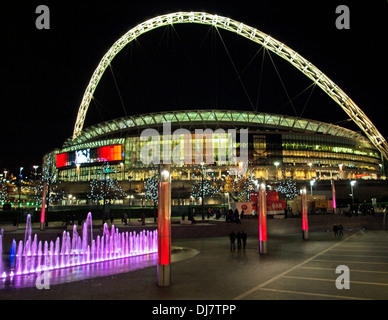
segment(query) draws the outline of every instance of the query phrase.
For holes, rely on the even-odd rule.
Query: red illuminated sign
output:
[[[101,147],[97,149],[97,157],[98,161],[121,161],[122,159],[122,146],[120,145],[113,145],[115,146],[111,146]]]
[[[61,154],[57,154],[56,157],[56,167],[59,168],[64,167],[69,165],[68,162],[68,153],[63,153]]]
[[[111,146],[106,146],[92,149],[78,150],[73,152],[63,153],[56,155],[56,167],[59,168],[74,166],[77,164],[92,163],[119,161],[123,161],[122,150],[122,145],[113,145]]]

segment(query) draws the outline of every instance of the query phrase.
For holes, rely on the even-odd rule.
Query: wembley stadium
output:
[[[265,181],[269,189],[277,192],[288,199],[296,199],[298,190],[303,187],[310,188],[310,196],[318,196],[317,184],[321,188],[318,193],[326,200],[333,198],[334,181],[341,199],[355,201],[354,181],[373,181],[383,189],[383,196],[368,186],[359,195],[358,201],[370,201],[371,196],[388,199],[387,188],[381,182],[385,180],[385,162],[388,157],[388,143],[374,125],[350,97],[320,70],[288,46],[255,28],[230,18],[201,12],[179,12],[160,16],[146,21],[131,29],[112,45],[101,60],[94,72],[86,89],[79,108],[73,134],[64,142],[62,147],[45,155],[43,167],[52,182],[63,184],[59,188],[52,183],[48,194],[58,194],[56,205],[75,205],[110,204],[133,206],[155,205],[157,189],[155,185],[158,159],[167,154],[175,154],[177,161],[171,162],[172,206],[213,205],[229,207],[231,203],[251,201],[250,194],[256,190],[258,181]],[[84,128],[86,115],[92,101],[99,106],[104,105],[96,99],[96,90],[106,70],[110,69],[122,107],[126,110],[111,63],[126,46],[134,43],[142,35],[150,31],[177,24],[203,25],[230,32],[261,46],[254,56],[263,49],[262,67],[267,53],[276,71],[271,54],[278,56],[293,66],[309,80],[309,86],[303,90],[318,87],[340,107],[361,131],[357,132],[341,126],[328,116],[324,122],[301,117],[307,103],[300,114],[294,109],[294,116],[285,115],[283,110],[268,108],[276,113],[260,111],[257,107],[250,111],[241,111],[242,101],[226,102],[237,107],[222,111],[217,104],[212,110],[202,104],[196,109],[179,110],[173,111],[150,111],[141,100],[134,109],[142,107],[150,113],[127,116],[106,121],[93,122]],[[162,139],[143,139],[142,134],[146,131],[161,135]],[[293,101],[279,78],[289,103]],[[107,105],[114,105],[111,94],[105,94],[108,99]],[[322,116],[325,101],[316,106]],[[177,146],[185,146],[178,153],[174,153]],[[206,134],[203,138],[195,135],[199,131]],[[170,130],[166,135],[166,122]],[[195,97],[201,96],[198,92],[193,93]],[[207,161],[210,153],[212,161]],[[141,74],[148,73],[142,69]],[[154,102],[153,107],[160,106]]]
[[[123,191],[123,195],[112,199],[111,203],[126,204],[126,197],[134,199],[132,204],[144,205],[151,204],[149,197],[142,199],[141,195],[147,192],[142,185],[156,175],[155,164],[145,165],[140,158],[141,150],[147,142],[140,139],[141,131],[152,128],[162,133],[164,123],[169,122],[172,130],[186,128],[193,134],[199,129],[210,129],[215,161],[212,165],[178,164],[172,163],[171,168],[173,205],[199,204],[202,200],[192,194],[193,185],[199,181],[208,180],[218,186],[216,192],[210,195],[206,203],[224,205],[227,180],[245,179],[249,181],[266,181],[275,185],[282,181],[293,181],[306,185],[315,180],[329,183],[333,180],[369,179],[376,180],[382,177],[382,158],[380,152],[361,134],[339,126],[318,121],[275,114],[226,110],[190,110],[145,114],[108,121],[84,129],[76,139],[70,138],[65,141],[62,149],[46,154],[45,159],[56,159],[50,162],[51,170],[66,189],[65,194],[71,194],[74,201],[69,203],[69,198],[62,200],[62,204],[93,204],[89,196],[92,181],[116,181]],[[233,171],[235,163],[217,161],[220,148],[214,147],[220,143],[220,136],[215,133],[220,128],[225,130],[236,129],[237,133],[244,129],[248,129],[248,162],[244,171]],[[240,144],[238,138],[233,146],[239,148]],[[163,150],[163,141],[159,141],[161,145],[159,150]],[[206,148],[202,149],[205,160]]]

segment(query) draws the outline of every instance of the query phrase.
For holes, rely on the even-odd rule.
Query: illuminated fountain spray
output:
[[[92,215],[89,213],[82,229],[82,236],[78,234],[77,228],[74,224],[72,233],[64,231],[61,238],[57,237],[56,241],[44,242],[38,240],[37,233],[32,238],[31,227],[31,216],[27,217],[26,233],[24,242],[20,240],[18,246],[13,239],[11,250],[11,275],[19,275],[82,265],[147,254],[154,253],[158,251],[158,242],[157,231],[126,232],[120,233],[119,230],[112,225],[110,231],[106,223],[104,225],[102,234],[93,239],[92,222]]]

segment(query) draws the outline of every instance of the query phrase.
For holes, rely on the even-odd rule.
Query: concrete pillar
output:
[[[158,257],[157,280],[157,284],[160,286],[169,286],[171,281],[171,205],[171,182],[170,165],[166,164],[167,165],[159,165],[159,173],[158,196]]]
[[[258,202],[257,206],[258,210],[259,228],[259,250],[260,254],[266,254],[267,252],[267,231],[266,218],[267,214],[266,199],[266,187],[265,183],[261,183],[258,188]]]
[[[302,218],[302,225],[303,235],[303,239],[308,240],[309,237],[308,232],[308,223],[307,204],[307,191],[305,186],[304,188],[300,190],[301,194],[301,200]]]

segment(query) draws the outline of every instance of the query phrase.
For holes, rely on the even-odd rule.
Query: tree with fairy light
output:
[[[103,180],[99,180],[95,179],[90,182],[90,193],[88,194],[88,198],[97,204],[102,200],[104,204],[108,201],[109,202],[115,200],[120,200],[124,199],[127,195],[123,190],[121,186],[116,179],[111,179],[107,177]]]
[[[4,181],[0,183],[0,202],[3,203],[7,203],[11,202],[12,198],[12,194],[13,195],[17,193],[17,187],[5,181]]]
[[[41,205],[42,203],[44,185],[46,182],[46,212],[50,211],[49,210],[49,205],[53,202],[57,202],[61,201],[64,197],[65,193],[61,186],[62,182],[58,179],[57,175],[56,164],[56,156],[53,152],[44,156],[43,161],[42,172],[41,179],[35,182],[33,187],[34,191],[34,198],[36,205]],[[47,226],[47,220],[46,223]]]
[[[225,192],[227,192],[232,196],[235,201],[240,202],[245,202],[250,201],[250,194],[256,190],[256,185],[253,178],[249,178],[241,177],[235,178],[228,176],[226,180],[225,187]]]
[[[101,171],[100,171],[103,175],[103,179],[95,177],[96,178],[90,181],[90,191],[88,195],[88,198],[98,205],[102,199],[103,205],[103,223],[107,217],[108,213],[106,205],[108,203],[110,204],[112,200],[120,200],[124,199],[127,195],[123,190],[121,186],[116,179],[111,179],[109,176],[111,170],[108,162],[104,162],[101,166]]]
[[[158,179],[157,172],[153,170],[153,176],[144,180],[145,197],[148,201],[149,200],[153,201],[154,205],[154,222],[156,222],[156,207],[158,203]]]
[[[65,198],[65,192],[63,188],[62,187],[62,182],[58,180],[49,180],[48,182],[47,180],[48,189],[47,198],[46,202],[47,206],[51,203],[57,203],[61,201]],[[33,195],[32,197],[36,206],[40,206],[42,204],[43,186],[43,180],[38,180],[33,183],[32,188],[31,186]]]
[[[290,179],[288,180],[284,180],[278,184],[275,188],[275,191],[284,194],[287,199],[293,199],[297,197],[298,193],[296,182]]]
[[[192,176],[193,183],[191,187],[191,196],[195,199],[202,199],[201,203],[202,209],[202,220],[205,216],[204,209],[204,202],[206,197],[213,197],[220,193],[221,189],[217,182],[205,168],[203,164],[199,168],[195,168],[200,171],[199,175],[194,173]]]

